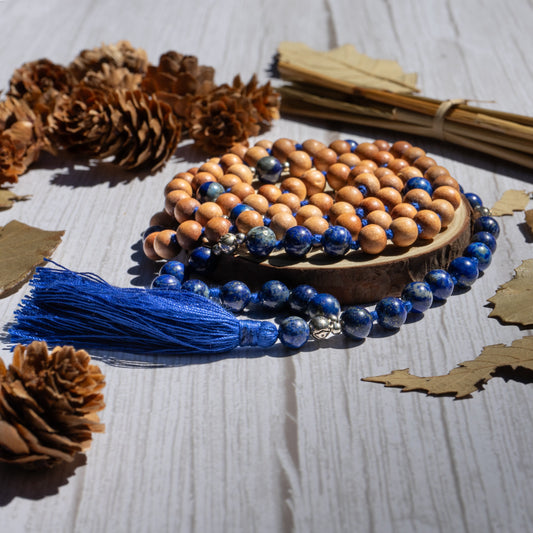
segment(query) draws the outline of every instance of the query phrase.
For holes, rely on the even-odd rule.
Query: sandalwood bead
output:
[[[334,202],[333,198],[327,193],[316,193],[309,197],[309,203],[318,207],[324,215],[327,215]]]
[[[237,183],[241,182],[242,181],[240,177],[234,174],[226,173],[217,181],[226,189],[229,189]]]
[[[359,143],[355,150],[356,154],[363,159],[368,159],[373,160],[376,155],[380,150],[374,143],[368,142]]]
[[[289,163],[289,170],[291,176],[298,177],[302,175],[305,171],[310,169],[313,165],[311,158],[305,151],[301,150],[295,150],[288,155],[287,160]]]
[[[273,143],[272,148],[272,155],[278,159],[282,163],[286,162],[289,154],[295,151],[296,142],[287,138],[280,138]]]
[[[272,184],[265,184],[260,186],[257,193],[265,197],[270,204],[275,203],[281,194],[281,190],[276,186]]]
[[[307,195],[307,189],[304,183],[301,179],[294,177],[290,177],[283,180],[280,185],[281,192],[289,192],[294,194],[299,197],[300,202],[306,199]]]
[[[436,165],[436,161],[432,158],[426,155],[427,156],[422,156],[418,158],[414,161],[413,166],[419,168],[424,174],[429,167]]]
[[[311,231],[312,234],[322,235],[329,227],[329,223],[321,216],[313,216],[308,218],[304,221],[302,225]]]
[[[149,226],[161,226],[170,228],[176,226],[176,220],[174,216],[174,213],[170,214],[165,211],[161,211],[154,214],[150,219]]]
[[[243,162],[241,158],[238,155],[231,153],[228,152],[221,157],[219,163],[224,172],[227,172],[228,168],[235,164],[242,164]]]
[[[394,157],[390,152],[386,151],[378,151],[374,157],[373,159],[379,167],[382,167],[391,163],[394,159]]]
[[[402,202],[402,196],[400,192],[396,189],[392,187],[383,187],[376,193],[376,197],[381,200],[386,207],[391,211],[396,205]]]
[[[316,153],[313,160],[315,166],[317,170],[322,171],[327,171],[329,167],[333,164],[337,162],[337,153],[330,148],[325,147]]]
[[[374,144],[378,147],[380,151],[390,151],[390,143],[387,141],[382,139],[378,139],[374,141]]]
[[[202,171],[202,172],[199,171],[194,177],[191,184],[193,191],[197,191],[199,187],[205,183],[209,182],[213,182],[217,180],[216,179],[212,173],[206,172]]]
[[[336,191],[335,196],[335,200],[339,202],[347,202],[356,207],[360,205],[364,198],[360,190],[356,187],[352,185],[347,185]]]
[[[438,176],[445,175],[450,175],[449,171],[444,167],[439,165],[435,165],[430,167],[424,172],[424,176],[431,184]]]
[[[199,207],[201,205],[199,201],[194,198],[184,198],[177,203],[174,209],[174,215],[176,219],[180,224],[188,220],[194,219],[195,212]]]
[[[366,217],[368,224],[376,224],[380,226],[384,229],[387,230],[390,226],[392,222],[392,218],[390,214],[385,211],[376,210],[369,213]]]
[[[270,150],[272,148],[273,142],[269,140],[265,139],[261,139],[255,143],[255,146],[259,146],[265,148],[266,150]]]
[[[215,163],[211,161],[208,161],[199,167],[199,172],[207,172],[211,174],[215,177],[216,181],[220,179],[224,173],[224,172],[220,165]]]
[[[266,214],[269,206],[269,202],[265,197],[261,195],[256,193],[252,193],[244,198],[243,203],[250,206],[256,211],[262,215]]]
[[[351,152],[351,145],[347,141],[339,139],[333,141],[329,144],[329,148],[335,151],[338,155]]]
[[[361,208],[362,208],[365,214],[366,215],[371,212],[376,210],[380,210],[384,211],[385,207],[383,203],[379,198],[373,197],[365,197],[359,206]]]
[[[288,214],[292,216],[292,211],[290,207],[282,203],[276,203],[271,205],[267,211],[266,216],[272,219],[273,219],[274,216],[280,213]]]
[[[253,173],[249,167],[243,163],[231,165],[227,170],[227,173],[236,175],[244,182],[249,184],[252,183],[254,177]]]
[[[314,139],[307,139],[302,143],[302,147],[304,151],[308,153],[311,157],[315,157],[317,153],[327,147],[324,143]]]
[[[205,202],[199,206],[195,213],[195,220],[203,226],[205,226],[210,219],[216,217],[221,217],[223,214],[223,210],[219,205],[214,202]]]
[[[395,174],[391,172],[390,174],[387,174],[379,178],[380,184],[382,188],[389,188],[387,187],[393,188],[400,192],[404,189],[404,184],[402,180]]]
[[[349,173],[350,175],[350,167],[342,163],[335,163],[329,167],[326,175],[326,179],[329,185],[335,190],[340,188],[347,184],[348,178]]]
[[[390,213],[393,219],[400,217],[414,218],[414,217],[418,211],[412,204],[403,202],[398,204],[394,207]]]
[[[411,246],[418,238],[418,227],[416,222],[412,218],[406,217],[398,217],[393,220],[390,227],[393,233],[392,241],[396,246],[405,247]]]
[[[275,234],[277,239],[280,240],[282,239],[288,229],[297,225],[296,219],[291,213],[283,212],[277,212],[272,218],[269,226]]]
[[[362,160],[355,153],[351,152],[345,152],[347,153],[340,154],[338,157],[337,161],[341,163],[343,163],[347,165],[351,168],[357,165]]]
[[[253,228],[264,225],[263,221],[263,217],[257,212],[253,210],[248,210],[240,213],[235,222],[236,225],[239,232],[241,232],[245,234]]]
[[[298,224],[302,224],[307,218],[314,216],[322,217],[323,215],[322,211],[316,206],[311,204],[308,204],[301,207],[297,212],[295,216],[296,220],[297,220]]]
[[[242,181],[238,183],[231,187],[230,192],[238,197],[242,200],[251,194],[255,193],[255,189],[248,183]]]
[[[372,173],[363,173],[356,176],[354,180],[354,185],[356,186],[363,185],[367,190],[368,195],[373,196],[380,190],[381,186],[378,178]]]
[[[244,156],[244,162],[251,166],[256,167],[257,163],[261,158],[269,156],[269,154],[265,148],[256,145],[252,147],[247,150]]]
[[[326,179],[323,173],[318,170],[314,169],[309,169],[301,175],[299,179],[303,182],[306,188],[308,196],[311,196],[324,190],[326,182]]]
[[[460,187],[457,181],[452,177],[448,175],[442,175],[437,177],[432,183],[433,189],[437,189],[438,187],[445,186],[449,186],[457,190],[458,191],[460,191]]]
[[[399,158],[397,158],[392,161],[389,164],[387,168],[388,168],[396,174],[397,174],[404,168],[409,166],[409,163],[403,159]]]
[[[204,235],[211,243],[215,243],[219,241],[222,236],[228,233],[232,225],[231,221],[225,217],[214,217],[209,220],[205,226]]]
[[[461,202],[461,196],[459,192],[452,187],[448,186],[443,186],[436,188],[433,192],[432,199],[442,199],[446,200],[451,203],[455,210],[460,206]]]
[[[385,230],[380,226],[376,224],[368,224],[360,229],[358,237],[359,244],[362,251],[368,254],[375,255],[381,253],[385,248],[387,244],[387,236]]]
[[[336,221],[336,225],[342,226],[349,231],[351,235],[354,240],[358,238],[359,233],[362,227],[362,222],[360,218],[354,213],[343,213],[337,217]]]
[[[172,191],[178,190],[182,190],[186,192],[190,196],[192,196],[193,192],[190,182],[189,182],[182,178],[175,177],[166,185],[165,190],[165,195]],[[191,181],[193,177],[191,174]]]
[[[199,167],[190,167],[187,172],[193,175],[194,176],[198,173]]]
[[[336,224],[336,221],[339,216],[344,213],[355,214],[355,210],[354,206],[347,202],[341,201],[337,201],[339,202],[334,203],[330,209],[328,214],[331,224]]]
[[[454,218],[455,210],[452,204],[448,201],[444,199],[434,199],[429,206],[429,209],[435,212],[440,218],[442,228],[446,228],[452,222]]]
[[[397,173],[398,177],[402,179],[405,182],[414,177],[422,177],[423,173],[417,168],[413,166],[406,166],[398,171]]]
[[[355,179],[359,174],[368,173],[374,173],[375,169],[365,161],[365,162],[362,161],[352,168],[350,170],[348,177],[348,184],[352,184]]]
[[[401,157],[404,152],[408,149],[412,147],[411,143],[407,142],[409,141],[404,141],[400,140],[395,142],[390,149],[390,152],[397,158]]]
[[[428,209],[423,209],[425,210],[420,210],[414,218],[414,221],[420,226],[421,230],[419,234],[419,237],[426,240],[431,240],[440,232],[441,228],[441,221],[437,213]]]
[[[191,170],[184,172],[180,172],[176,174],[173,178],[174,179],[179,178],[183,179],[189,183],[189,184],[192,183],[194,176],[197,172],[197,168],[194,174]]]
[[[427,209],[429,206],[432,200],[431,196],[423,189],[411,189],[404,195],[403,200],[405,202],[414,204],[415,203],[418,205],[419,209]]]
[[[426,155],[426,152],[421,148],[416,146],[412,146],[403,152],[402,157],[412,165],[417,159]]]
[[[301,203],[299,198],[296,194],[288,192],[289,193],[282,193],[276,202],[277,203],[285,204],[290,208],[292,213],[295,213],[300,207]]]
[[[393,171],[386,167],[379,167],[374,171],[374,175],[379,179],[381,180],[381,178],[387,175],[395,175]]]
[[[370,172],[374,172],[377,170],[378,166],[376,162],[372,159],[366,159],[362,158],[360,163],[359,164],[366,167],[370,168]]]
[[[244,143],[236,143],[230,148],[229,152],[236,155],[240,157],[241,160],[244,160],[244,157],[248,148]]]
[[[202,234],[202,225],[194,220],[186,220],[179,225],[176,231],[177,240],[180,246],[186,250],[190,250],[195,248]]]
[[[168,193],[165,197],[165,201],[164,206],[165,210],[168,214],[173,216],[175,207],[178,202],[185,198],[190,198],[191,196],[184,190],[179,189],[177,190],[173,190]]]
[[[153,247],[156,254],[163,259],[169,260],[175,257],[180,252],[180,247],[177,240],[177,236],[175,231],[168,229],[156,233],[153,243]]]
[[[232,209],[241,202],[240,198],[234,194],[229,192],[221,194],[217,199],[216,202],[222,209],[224,215],[228,216]]]
[[[154,262],[162,258],[155,252],[154,246],[154,242],[158,232],[153,232],[146,237],[143,242],[143,251],[146,257]]]

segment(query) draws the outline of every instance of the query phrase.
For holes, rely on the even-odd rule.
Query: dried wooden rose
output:
[[[90,356],[83,350],[76,351],[72,346],[56,347],[50,353],[45,342],[35,341],[27,346],[18,345],[15,350],[12,364],[7,368],[0,357],[0,462],[19,464],[29,468],[48,467],[64,462],[72,461],[75,455],[89,448],[93,432],[104,432],[104,425],[100,423],[97,413],[105,407],[102,391],[105,384],[104,377],[97,365],[92,365]]]

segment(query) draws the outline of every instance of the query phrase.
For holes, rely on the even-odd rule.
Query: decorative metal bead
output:
[[[217,243],[213,245],[212,250],[212,254],[216,256],[218,256],[222,254],[222,249],[220,243]]]
[[[246,235],[243,233],[239,233],[241,232],[235,234],[235,236],[236,242],[238,246],[244,243],[246,238]]]
[[[480,216],[490,216],[491,214],[491,209],[485,206],[477,206],[474,208],[474,212]]]
[[[311,336],[316,339],[319,340],[327,338],[330,333],[330,321],[327,317],[323,316],[314,316],[309,322],[309,328]]]
[[[218,243],[220,247],[221,253],[226,254],[233,254],[236,250],[238,245],[237,242],[236,235],[231,233],[227,233],[227,234],[221,237],[219,243]]]
[[[338,335],[342,333],[342,328],[341,321],[336,319],[331,319],[330,322],[330,333],[333,335]]]

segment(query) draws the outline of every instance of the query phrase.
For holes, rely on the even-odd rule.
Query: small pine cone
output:
[[[131,44],[127,41],[123,40],[115,44],[107,45],[104,44],[100,47],[95,48],[91,50],[84,50],[69,64],[69,70],[79,82],[86,76],[89,71],[97,71],[102,70],[104,64],[108,64],[112,68],[125,68],[134,73],[144,74],[148,66],[148,58],[145,50],[133,48]]]
[[[272,120],[279,119],[280,115],[279,109],[280,109],[281,98],[279,93],[273,88],[269,82],[262,86],[258,85],[257,76],[254,74],[244,89],[243,94],[250,98],[259,115],[260,119],[263,121],[264,125],[269,125]]]
[[[91,357],[83,350],[75,351],[72,346],[56,347],[50,353],[45,342],[35,341],[26,347],[20,345],[15,348],[12,364],[7,369],[0,358],[0,462],[19,464],[28,468],[49,467],[65,461],[71,462],[76,454],[89,448],[93,432],[104,432],[104,426],[100,422],[97,412],[104,408],[102,389],[105,384],[103,375],[97,366],[90,364]]]
[[[89,71],[80,83],[86,87],[105,91],[118,89],[135,90],[139,89],[142,81],[142,74],[136,72],[132,72],[125,67],[113,68],[109,64],[103,63],[100,71]]]

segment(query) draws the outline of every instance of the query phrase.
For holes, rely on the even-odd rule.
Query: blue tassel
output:
[[[52,346],[66,344],[85,349],[112,350],[130,353],[184,355],[228,352],[239,346],[270,346],[275,343],[278,335],[277,327],[268,321],[240,320],[215,302],[201,296],[183,291],[156,289],[118,288],[109,284],[93,273],[75,273],[57,264],[58,268],[38,268],[31,282],[32,290],[22,301],[15,313],[17,321],[10,331],[11,340],[16,343],[28,344],[34,340],[43,340]]]

